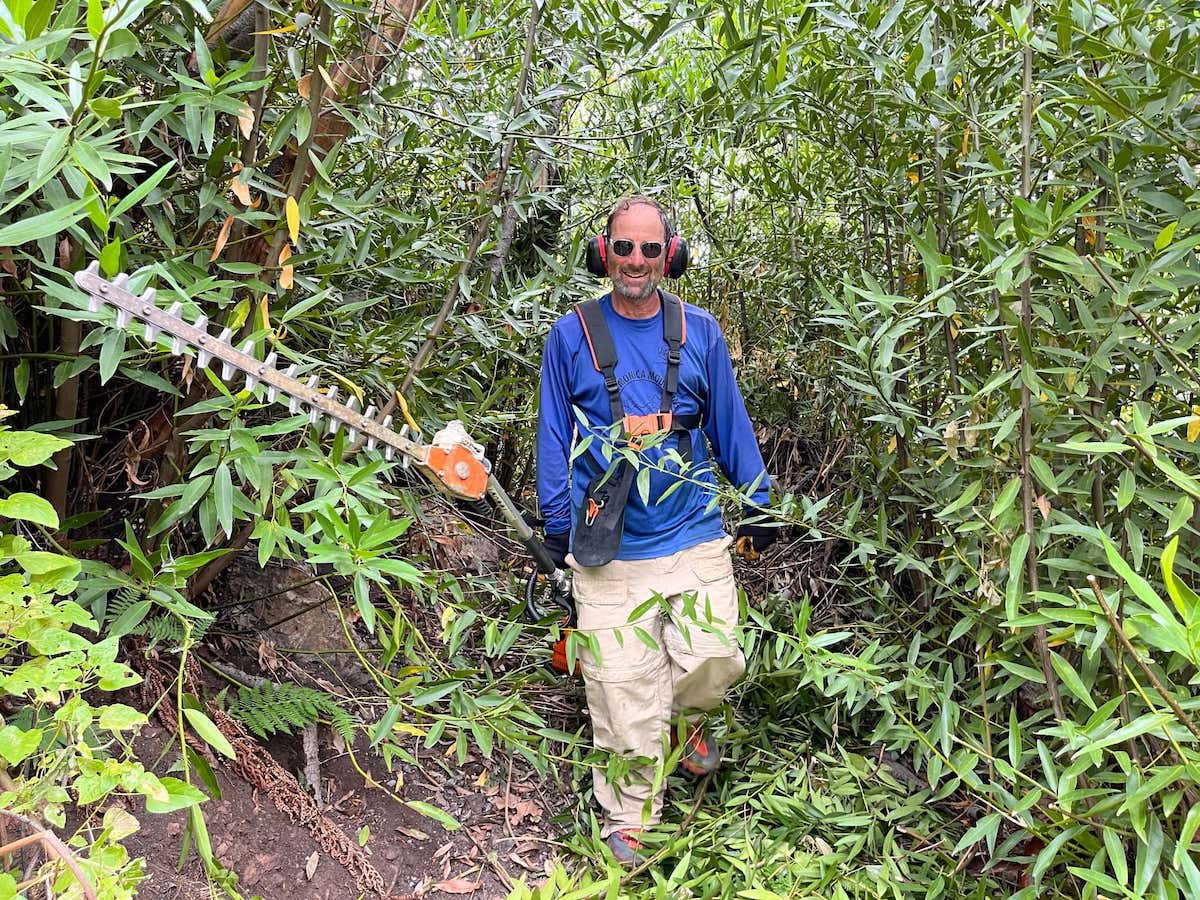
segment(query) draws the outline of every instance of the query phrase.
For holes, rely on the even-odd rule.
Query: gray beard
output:
[[[633,301],[639,301],[644,300],[654,295],[662,278],[657,279],[652,276],[648,278],[643,286],[636,291],[628,286],[622,277],[618,275],[612,279],[615,290],[628,300]]]

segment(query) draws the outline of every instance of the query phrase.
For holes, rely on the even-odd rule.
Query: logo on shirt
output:
[[[622,404],[627,414],[636,415],[645,415],[659,412],[665,381],[663,374],[642,368],[631,370],[618,379],[621,390]]]

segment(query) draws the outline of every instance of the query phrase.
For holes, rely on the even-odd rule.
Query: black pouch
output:
[[[603,472],[594,477],[587,487],[583,504],[579,511],[572,543],[572,553],[577,564],[584,567],[594,567],[604,565],[615,559],[620,550],[624,532],[624,511],[636,472],[634,466],[626,459],[621,459],[613,473]]]

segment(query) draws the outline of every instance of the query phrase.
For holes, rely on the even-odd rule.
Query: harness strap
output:
[[[663,332],[664,340],[668,345],[668,362],[664,383],[664,388],[659,411],[666,413],[670,411],[673,398],[678,388],[678,375],[681,358],[681,347],[684,341],[684,314],[682,304],[676,296],[663,292]]]
[[[613,423],[624,419],[624,411],[620,396],[620,387],[614,374],[618,359],[614,343],[599,302],[593,299],[576,305],[575,310],[580,319],[593,361],[594,367],[602,374],[608,394]]]
[[[595,368],[604,377],[613,422],[622,421],[629,436],[634,439],[657,431],[668,430],[679,435],[678,444],[681,458],[690,459],[692,450],[691,429],[699,427],[700,415],[672,417],[671,410],[674,396],[678,389],[681,348],[686,341],[686,316],[683,305],[677,296],[660,290],[663,312],[663,338],[668,346],[667,364],[659,415],[626,417],[620,397],[620,387],[615,375],[617,360],[616,349],[599,300],[592,299],[575,305]]]

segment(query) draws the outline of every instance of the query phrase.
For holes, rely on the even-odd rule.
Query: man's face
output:
[[[663,277],[666,254],[664,226],[657,210],[648,205],[638,204],[618,213],[611,225],[607,253],[608,274],[613,283],[614,292],[632,302],[639,302],[652,296]],[[647,259],[642,252],[642,242],[656,242],[664,247],[656,259]],[[628,256],[619,256],[613,249],[617,240],[633,242],[633,250]]]

